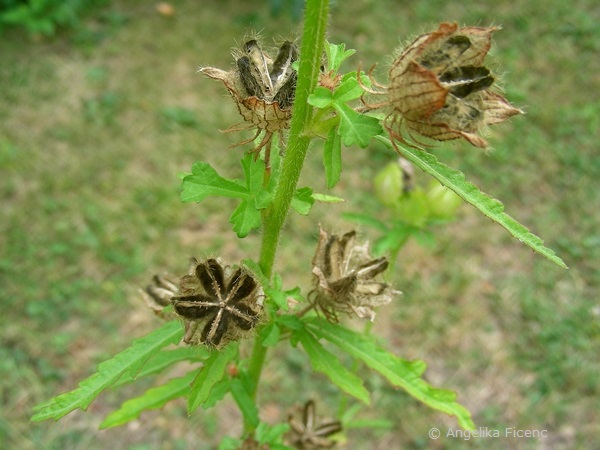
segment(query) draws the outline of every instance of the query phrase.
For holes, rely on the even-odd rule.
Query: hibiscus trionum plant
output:
[[[32,420],[59,419],[77,408],[86,409],[102,391],[153,375],[186,361],[186,373],[125,402],[102,421],[101,428],[116,427],[139,417],[143,411],[160,408],[173,399],[185,397],[189,414],[212,407],[230,393],[243,416],[243,435],[223,437],[220,448],[268,449],[328,448],[353,439],[344,424],[350,414],[341,407],[337,418],[317,418],[316,392],[296,392],[298,408],[275,424],[262,422],[260,389],[267,352],[289,345],[302,349],[316,378],[325,376],[343,395],[369,406],[371,396],[359,374],[370,371],[431,408],[454,417],[461,428],[475,429],[468,410],[457,402],[455,392],[435,387],[424,380],[425,362],[406,360],[386,348],[367,326],[361,333],[355,323],[377,320],[376,313],[386,308],[400,308],[401,286],[394,286],[394,274],[389,272],[405,239],[411,208],[398,204],[398,197],[405,195],[417,168],[432,176],[436,184],[427,191],[413,190],[413,202],[430,205],[420,221],[422,228],[451,213],[459,196],[526,245],[563,268],[565,263],[523,226],[503,212],[503,205],[468,182],[462,173],[441,163],[426,148],[430,142],[452,140],[485,148],[484,129],[520,113],[501,94],[486,60],[495,27],[462,27],[446,23],[421,36],[395,54],[387,80],[376,80],[371,71],[340,72],[341,66],[355,51],[325,41],[328,16],[327,0],[307,0],[302,40],[289,39],[272,46],[253,34],[234,53],[229,70],[202,66],[200,75],[222,82],[239,111],[242,121],[227,131],[256,130],[253,138],[238,143],[250,147],[241,152],[241,176],[234,180],[220,176],[208,161],[194,162],[182,185],[182,202],[201,203],[207,196],[221,196],[240,200],[228,220],[239,240],[258,229],[262,237],[260,251],[239,261],[225,261],[217,254],[205,259],[193,259],[187,274],[155,276],[142,293],[147,306],[164,320],[163,325],[98,366],[96,373],[81,382],[77,388],[38,405]],[[397,220],[377,227],[389,234],[372,249],[353,229],[337,234],[314,223],[315,248],[313,259],[304,263],[313,280],[311,285],[285,289],[285,266],[279,275],[273,272],[284,223],[295,218],[291,210],[307,216],[314,202],[341,202],[344,193],[325,194],[297,185],[311,141],[322,149],[326,186],[334,188],[342,175],[342,147],[357,146],[365,149],[374,139],[398,154],[399,163],[392,163],[376,177],[376,198],[397,212]],[[373,224],[377,218],[354,217]],[[451,207],[440,207],[439,202],[453,203]]]

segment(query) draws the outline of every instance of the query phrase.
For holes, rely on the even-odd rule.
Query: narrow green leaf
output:
[[[361,114],[357,112],[345,104],[341,104],[336,102],[334,106],[340,117],[339,133],[345,146],[350,146],[356,143],[362,148],[366,148],[372,138],[378,135],[383,131],[378,119],[367,115]]]
[[[132,346],[99,365],[96,373],[80,382],[77,389],[60,395],[47,402],[37,406],[32,421],[40,421],[52,418],[57,420],[74,410],[79,408],[85,410],[100,393],[111,386],[126,372],[134,374],[154,355],[168,345],[178,343],[184,334],[180,323],[176,321],[171,321],[146,336],[133,341]]]
[[[330,195],[318,193],[313,193],[312,198],[316,201],[323,203],[341,203],[346,201],[342,198]]]
[[[232,343],[219,350],[214,350],[211,356],[207,359],[202,368],[192,383],[191,390],[188,400],[188,414],[192,414],[195,410],[207,400],[213,388],[223,377],[228,363],[236,357],[238,349],[236,345]]]
[[[148,410],[158,409],[162,407],[171,400],[185,396],[190,392],[190,385],[198,371],[192,371],[182,377],[173,378],[163,385],[149,389],[141,396],[129,400],[123,403],[120,408],[107,416],[104,421],[100,424],[99,428],[104,429],[119,426],[130,421],[138,418],[143,411]]]
[[[532,233],[524,226],[504,212],[504,207],[502,203],[479,190],[476,186],[466,180],[464,174],[457,170],[453,169],[438,161],[434,155],[419,149],[403,147],[398,149],[399,153],[413,164],[434,177],[443,185],[451,189],[464,200],[474,206],[483,214],[506,229],[514,237],[559,266],[566,269],[566,265],[562,259],[556,255],[554,251],[544,246],[540,238]],[[377,138],[391,147],[390,140],[382,136]]]
[[[337,128],[332,128],[329,132],[324,145],[323,156],[323,163],[325,168],[327,188],[331,189],[339,182],[342,170],[341,141]]]
[[[257,407],[250,394],[244,381],[241,378],[237,377],[232,379],[231,386],[231,393],[241,412],[244,418],[244,423],[248,424],[254,427],[258,426],[259,422],[259,415]]]
[[[325,349],[305,327],[299,330],[294,330],[294,334],[299,341],[309,357],[313,370],[323,373],[335,384],[342,390],[368,405],[370,404],[369,393],[363,385],[362,379],[345,367],[341,363],[337,357]]]
[[[185,176],[183,180],[183,190],[181,194],[181,202],[200,202],[208,196],[221,196],[235,198],[248,198],[247,189],[236,181],[223,178],[208,163],[202,162],[195,162],[192,167],[192,175]]]
[[[255,205],[251,202],[247,200],[243,200],[233,212],[228,221],[233,225],[233,229],[239,238],[243,238],[247,236],[252,229],[260,228],[261,224],[261,218],[260,211],[256,209]]]
[[[198,346],[189,346],[175,349],[176,350],[163,350],[149,360],[137,374],[132,375],[128,373],[123,374],[119,379],[112,387],[120,386],[134,381],[141,378],[159,373],[171,366],[181,361],[202,361],[206,359],[210,353],[206,348]]]
[[[291,207],[299,213],[299,214],[306,215],[309,213],[311,208],[314,203],[314,199],[312,196],[313,192],[310,187],[304,187],[297,190],[292,199],[291,203]]]
[[[322,318],[312,318],[305,321],[307,327],[316,335],[330,342],[352,356],[363,362],[369,367],[384,376],[392,385],[403,388],[407,393],[429,406],[437,410],[456,417],[460,426],[466,429],[475,429],[468,409],[456,402],[456,393],[433,387],[420,378],[426,367],[425,363],[421,361],[408,361],[398,357],[378,346],[373,337],[360,334],[336,324],[332,324]]]
[[[225,377],[215,384],[211,390],[206,400],[201,405],[203,410],[207,410],[215,406],[218,402],[222,400],[225,396],[231,389],[231,378]]]

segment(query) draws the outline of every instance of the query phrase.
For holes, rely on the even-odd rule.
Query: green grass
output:
[[[188,171],[194,161],[205,159],[224,173],[237,178],[242,149],[224,149],[247,135],[217,133],[240,120],[222,86],[195,73],[201,65],[230,66],[229,48],[242,40],[247,29],[262,29],[266,42],[299,27],[286,14],[272,19],[267,8],[233,2],[177,2],[175,18],[159,17],[152,4],[115,1],[75,30],[47,41],[31,42],[19,31],[7,31],[0,42],[0,191],[2,202],[0,225],[0,399],[0,440],[6,448],[157,448],[168,444],[173,448],[211,448],[222,436],[236,433],[241,422],[230,401],[216,410],[186,417],[183,402],[145,414],[133,426],[99,432],[96,425],[125,399],[113,391],[101,397],[86,413],[74,412],[58,423],[29,424],[32,406],[74,386],[100,362],[158,325],[136,294],[156,272],[184,273],[189,256],[219,255],[231,261],[258,256],[259,235],[237,241],[227,221],[231,208],[209,199],[199,206],[179,203],[179,173]],[[592,0],[539,2],[393,2],[375,2],[337,2],[331,13],[330,39],[359,50],[350,63],[367,67],[378,61],[377,77],[384,83],[389,56],[399,44],[442,21],[504,26],[495,36],[494,58],[498,61],[507,97],[527,113],[493,129],[489,140],[495,149],[485,153],[462,144],[438,146],[434,151],[442,161],[460,167],[471,181],[504,202],[508,213],[540,235],[571,267],[565,272],[510,239],[504,231],[468,208],[456,222],[439,230],[436,247],[427,250],[412,242],[400,253],[394,280],[404,294],[387,312],[378,315],[374,328],[400,356],[428,361],[428,381],[457,391],[479,427],[548,429],[546,441],[492,439],[464,441],[442,437],[435,448],[591,448],[600,438],[598,412],[600,252],[597,132],[600,116],[598,6]],[[340,217],[342,211],[382,212],[372,201],[370,180],[393,156],[375,144],[366,150],[346,149],[341,183],[330,193],[349,199],[344,205],[317,206],[310,218],[291,215],[276,271],[284,273],[286,286],[307,283],[317,220],[339,232],[354,226]],[[373,379],[375,407],[359,417],[391,419],[394,429],[349,433],[353,449],[431,448],[427,433],[434,425],[444,431],[455,424]],[[333,415],[338,398],[321,376],[302,373],[308,361],[295,350],[290,354],[279,350],[269,355],[262,395],[266,421],[284,418],[292,400],[280,392],[305,392],[325,399],[318,410]],[[315,145],[309,155],[303,181],[325,192],[320,148]]]

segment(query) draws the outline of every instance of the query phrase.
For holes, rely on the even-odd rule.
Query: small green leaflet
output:
[[[435,156],[425,151],[414,148],[403,147],[396,150],[413,164],[434,177],[443,185],[452,190],[464,200],[474,206],[483,214],[503,227],[514,237],[559,266],[566,269],[566,263],[550,249],[544,246],[540,238],[532,233],[524,226],[504,212],[504,206],[500,201],[482,192],[474,185],[466,180],[464,174],[439,162]],[[389,139],[381,135],[376,138],[391,148],[393,147]]]
[[[34,408],[35,413],[31,420],[36,421],[46,420],[51,418],[57,420],[74,410],[79,408],[85,410],[100,393],[111,386],[124,374],[128,371],[133,377],[141,369],[148,360],[166,346],[178,343],[183,335],[182,325],[177,321],[172,321],[166,323],[160,328],[141,338],[134,340],[132,346],[99,365],[95,374],[80,382],[77,389],[60,395],[45,403],[39,405]]]
[[[356,72],[351,72],[344,77],[342,82],[333,93],[329,89],[322,87],[317,87],[314,92],[308,99],[309,104],[319,108],[333,107],[337,112],[340,118],[338,133],[344,145],[349,146],[356,144],[363,148],[367,146],[372,138],[379,134],[383,131],[378,119],[374,117],[358,113],[345,103],[361,96],[363,91],[356,78]]]
[[[338,45],[327,42],[325,44],[325,49],[327,57],[328,62],[327,66],[327,70],[330,71],[338,72],[344,60],[345,60],[357,52],[353,49],[345,50],[345,43],[340,44]]]
[[[339,133],[345,146],[349,146],[356,144],[362,148],[366,148],[373,137],[381,133],[382,129],[380,123],[376,118],[359,113],[345,104],[335,106],[340,118]]]
[[[272,301],[276,304],[278,309],[285,311],[289,310],[287,300],[289,296],[299,301],[303,300],[299,286],[288,290],[283,290],[283,282],[281,277],[279,274],[275,274],[270,286],[263,286],[265,294],[267,295],[268,299]]]
[[[265,169],[265,164],[263,160],[259,159],[255,161],[252,154],[248,154],[241,161],[244,174],[244,180],[231,180],[221,177],[207,162],[196,162],[192,167],[192,173],[183,178],[181,198],[182,202],[200,202],[209,196],[218,196],[241,199],[241,202],[229,218],[238,237],[242,238],[247,236],[251,230],[261,226],[261,210],[267,207],[271,201],[271,193],[262,187]]]
[[[345,200],[339,197],[328,195],[327,194],[313,193],[312,196],[314,200],[323,203],[341,203],[345,201]]]
[[[182,377],[173,378],[163,385],[149,389],[141,396],[129,400],[123,403],[120,408],[107,416],[104,421],[100,424],[99,428],[104,429],[119,426],[125,423],[138,418],[142,412],[146,410],[159,409],[173,399],[185,396],[190,392],[190,385],[198,371],[192,371]]]
[[[186,175],[183,179],[183,191],[181,195],[182,202],[200,202],[209,196],[220,196],[234,198],[247,198],[247,190],[242,184],[235,180],[229,180],[219,176],[215,169],[211,167],[209,163],[203,162],[195,162],[192,167],[192,174]]]
[[[219,350],[214,350],[211,356],[205,361],[204,365],[192,383],[191,390],[188,400],[188,414],[191,414],[208,399],[214,386],[224,377],[225,371],[228,363],[236,357],[238,349],[237,343],[232,343]]]
[[[370,404],[369,393],[364,386],[361,378],[341,364],[339,360],[336,356],[325,349],[312,334],[306,328],[302,328],[294,331],[295,338],[301,343],[310,360],[313,370],[324,373],[328,378],[342,390],[368,405]]]
[[[291,201],[291,207],[295,210],[302,215],[307,215],[312,207],[314,203],[313,192],[310,187],[304,187],[297,190],[294,195]]]
[[[377,345],[372,336],[366,336],[320,318],[313,318],[305,321],[306,327],[316,335],[330,342],[383,376],[393,385],[402,388],[409,394],[432,408],[456,417],[460,426],[465,429],[475,429],[468,409],[456,402],[456,394],[451,391],[435,388],[424,381],[421,377],[426,367],[425,363],[421,361],[408,361],[397,357]]]

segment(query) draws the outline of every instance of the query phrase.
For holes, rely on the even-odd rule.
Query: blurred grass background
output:
[[[198,66],[230,67],[229,51],[250,30],[260,30],[266,42],[299,34],[300,25],[286,6],[275,16],[277,2],[173,0],[174,16],[159,15],[154,3],[114,0],[88,12],[73,27],[47,39],[13,27],[0,34],[0,301],[0,441],[6,449],[155,449],[212,449],[223,435],[236,435],[241,422],[230,402],[187,419],[184,402],[175,402],[119,429],[97,431],[101,418],[149,384],[104,394],[84,413],[76,411],[57,423],[28,423],[33,405],[72,388],[101,362],[160,323],[142,306],[137,292],[155,272],[184,273],[189,256],[219,255],[232,261],[258,256],[259,234],[238,242],[226,221],[233,204],[211,198],[200,205],[180,204],[178,172],[188,171],[195,160],[206,160],[228,176],[238,176],[241,149],[223,150],[246,135],[216,133],[239,121],[237,112],[222,86],[195,73]],[[600,440],[599,386],[600,272],[600,156],[597,131],[600,125],[600,5],[595,0],[462,2],[434,0],[409,2],[353,0],[333,4],[328,39],[358,50],[347,70],[380,62],[376,75],[383,83],[393,50],[418,33],[434,29],[441,20],[473,25],[502,25],[491,53],[503,77],[507,99],[527,113],[491,130],[492,151],[482,152],[461,143],[440,146],[433,150],[441,160],[464,171],[469,179],[504,202],[507,211],[541,237],[571,266],[565,272],[509,238],[508,234],[469,208],[463,208],[458,221],[439,230],[435,247],[423,248],[412,242],[400,254],[393,280],[404,295],[376,319],[374,328],[401,357],[425,359],[429,367],[425,377],[433,384],[456,390],[480,427],[549,430],[545,439],[428,439],[429,428],[457,428],[454,420],[430,411],[376,378],[366,380],[374,392],[372,409],[363,411],[359,418],[389,418],[390,430],[349,431],[351,449],[461,449],[465,448],[592,449]],[[343,211],[371,212],[381,218],[381,208],[373,202],[371,178],[395,156],[374,143],[369,149],[346,148],[342,181],[331,193],[349,200],[342,206],[316,206],[310,217],[290,216],[277,266],[288,287],[307,284],[317,221],[339,233],[355,226],[341,217]],[[336,393],[322,377],[306,375],[307,360],[296,350],[279,349],[270,354],[262,392],[264,421],[283,420],[294,399],[282,393],[296,392],[323,398],[319,411],[330,416],[335,413]],[[320,148],[316,144],[307,160],[304,182],[325,193]]]

